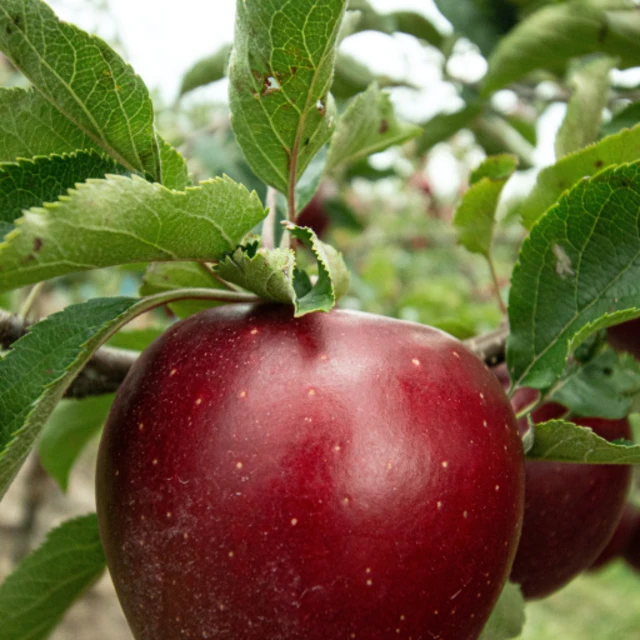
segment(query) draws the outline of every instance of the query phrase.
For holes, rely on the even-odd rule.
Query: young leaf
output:
[[[161,182],[161,166],[159,149],[155,134],[153,108],[147,88],[139,77],[104,41],[58,19],[52,10],[42,0],[4,0],[0,6],[0,49],[33,84],[43,96],[95,143],[129,170],[151,175],[157,182]]]
[[[248,161],[255,173],[266,183],[286,194],[295,184],[313,157],[329,139],[334,128],[335,108],[330,91],[336,52],[336,42],[347,0],[299,0],[284,11],[280,0],[238,0],[235,38],[230,67],[230,101],[233,129]]]
[[[31,160],[20,160],[16,163],[0,163],[0,222],[11,223],[21,216],[23,210],[42,205],[45,202],[53,202],[76,184],[83,182],[90,178],[102,178],[107,174],[129,175],[129,171],[112,159],[91,151],[61,156],[38,157]]]
[[[506,183],[517,168],[518,162],[516,156],[504,155],[490,157],[471,174],[471,186],[464,195],[456,211],[453,222],[457,234],[458,242],[471,252],[479,254],[490,260],[496,211],[500,196]]]
[[[288,225],[287,229],[292,235],[312,250],[318,265],[318,280],[313,285],[308,275],[297,267],[295,253],[291,250],[279,249],[269,250],[259,249],[257,242],[239,248],[219,262],[215,270],[226,280],[255,293],[262,298],[295,306],[295,318],[314,311],[329,311],[338,299],[345,294],[349,286],[349,275],[340,254],[332,247],[321,242],[311,229]]]
[[[239,294],[209,289],[191,289],[161,294],[142,299],[120,298],[93,299],[83,304],[70,306],[32,326],[29,332],[14,344],[9,352],[0,362],[0,498],[2,497],[24,461],[53,410],[71,383],[99,347],[131,319],[158,306],[184,299],[226,299],[238,302]]]
[[[66,522],[49,533],[46,540],[39,548],[23,559],[15,570],[0,587],[0,616],[3,640],[45,640],[69,608],[102,574],[106,566],[95,513]]]
[[[399,122],[396,118],[389,94],[381,91],[378,85],[374,83],[365,92],[356,97],[339,120],[330,146],[327,166],[330,171],[356,162],[396,144],[401,144],[421,133],[420,127]]]
[[[0,121],[0,162],[12,162],[20,158],[33,158],[40,156],[71,154],[79,150],[92,150],[102,155],[104,150],[40,94],[32,89],[0,89],[0,113],[4,114]],[[183,157],[163,139],[158,136],[163,174],[163,184],[171,189],[182,190],[189,183],[186,163]]]
[[[635,161],[640,158],[640,125],[630,130],[624,130],[617,134],[606,138],[597,143],[563,158],[555,164],[542,170],[538,176],[536,185],[522,205],[520,211],[524,226],[530,230],[536,221],[554,204],[565,190],[570,188],[582,178],[591,176],[612,165]]]
[[[609,57],[602,57],[589,62],[576,72],[570,83],[573,93],[567,107],[567,112],[556,138],[555,146],[556,156],[560,158],[568,154],[583,148],[597,140],[602,120],[603,111],[607,105],[609,94],[609,73],[615,66],[616,60]]]
[[[617,354],[613,349],[607,349],[585,364],[575,363],[569,366],[562,378],[555,386],[549,398],[565,406],[576,416],[599,417],[614,420],[623,418],[629,414],[636,396],[640,390],[640,364],[629,353]]]
[[[525,619],[525,602],[520,587],[514,583],[508,582],[505,586],[495,607],[479,639],[480,640],[508,640],[519,638],[523,630]]]
[[[563,372],[569,352],[595,331],[640,315],[640,236],[638,232],[640,213],[640,163],[609,168],[591,179],[580,182],[540,219],[523,245],[512,277],[509,305],[510,334],[507,344],[507,360],[512,381],[517,386],[525,385],[537,388],[550,388]]]
[[[7,290],[67,273],[128,263],[175,260],[213,260],[236,247],[243,237],[266,215],[259,198],[227,177],[204,182],[183,192],[171,191],[157,184],[152,184],[134,175],[130,178],[110,176],[105,180],[91,180],[78,186],[57,202],[26,212],[0,246],[0,290]]]
[[[101,429],[105,421],[114,398],[113,393],[85,398],[81,400],[62,400],[58,405],[44,427],[38,445],[38,451],[41,463],[50,476],[56,480],[63,491],[67,491],[70,472],[80,454],[86,445]]]
[[[420,154],[424,154],[437,144],[448,139],[460,130],[468,126],[473,120],[479,116],[482,111],[482,105],[473,103],[454,113],[437,115],[422,125],[423,129],[423,133],[416,140],[417,149]]]
[[[195,63],[184,76],[180,91],[180,97],[195,89],[217,81],[225,77],[227,69],[232,46],[230,44],[226,44],[221,47],[213,54]]]
[[[640,446],[629,443],[610,442],[594,433],[592,429],[580,426],[564,420],[552,420],[534,426],[533,446],[527,453],[527,459],[550,460],[564,462],[596,464],[640,464]]]
[[[423,15],[413,11],[396,11],[389,15],[395,22],[395,31],[411,35],[428,43],[438,48],[442,46],[444,38],[438,29],[426,18]]]
[[[489,59],[489,68],[484,80],[483,94],[488,95],[514,82],[535,69],[557,69],[558,65],[574,57],[599,52],[619,57],[619,65],[624,68],[640,64],[640,16],[635,8],[615,11],[605,11],[587,0],[572,0],[544,7],[524,20],[502,39]]]

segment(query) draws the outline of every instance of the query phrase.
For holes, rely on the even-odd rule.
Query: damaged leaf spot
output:
[[[323,100],[319,99],[316,104],[316,108],[322,117],[326,115],[326,106]]]
[[[389,131],[389,124],[388,120],[384,119],[380,122],[380,124],[378,130],[379,135],[383,135]]]
[[[264,81],[264,87],[262,93],[263,96],[282,90],[280,84],[278,80],[275,76],[267,76]]]
[[[573,269],[571,260],[565,250],[560,245],[556,244],[553,247],[553,253],[557,260],[556,265],[556,272],[563,280],[568,276],[574,276],[575,274]]]

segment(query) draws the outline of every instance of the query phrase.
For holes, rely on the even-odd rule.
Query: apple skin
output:
[[[640,360],[640,317],[608,328],[607,333],[608,341],[611,346],[618,351],[630,352],[635,358]]]
[[[599,570],[615,559],[623,555],[629,544],[635,529],[640,526],[640,512],[632,503],[627,503],[625,507],[620,521],[607,545],[590,567],[590,570]]]
[[[635,507],[636,516],[632,526],[622,554],[627,564],[640,573],[640,511]]]
[[[630,485],[632,468],[625,465],[592,465],[526,460],[525,506],[522,533],[510,579],[521,585],[523,594],[527,600],[543,598],[562,588],[581,573],[589,568],[609,541],[622,515]],[[576,424],[592,428],[595,433],[608,440],[631,439],[630,425],[627,420],[607,420],[599,418],[577,418]],[[533,422],[540,423],[561,417],[567,412],[564,407],[556,403],[546,403],[532,413]],[[517,390],[512,399],[514,409],[517,413],[536,400],[537,391],[525,388]],[[510,384],[506,367],[502,365],[493,370],[506,388]],[[527,420],[523,417],[518,423],[522,435],[528,430]]]
[[[101,440],[97,473],[97,504],[101,534],[111,575],[136,640],[175,640],[179,638],[232,638],[236,640],[363,640],[443,638],[473,640],[479,636],[509,574],[520,533],[524,486],[524,460],[515,417],[501,385],[476,356],[448,334],[425,326],[356,312],[315,313],[293,320],[290,307],[270,305],[216,307],[175,324],[143,353],[119,390]]]

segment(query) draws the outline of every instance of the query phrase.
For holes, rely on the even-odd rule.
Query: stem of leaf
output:
[[[287,203],[288,201],[288,218],[291,223],[295,223],[296,219],[296,207],[295,190],[297,179],[297,167],[299,148],[299,137],[297,137],[290,156],[290,167]]]
[[[503,315],[507,315],[507,309],[502,299],[500,291],[500,287],[493,259],[489,255],[488,262],[490,271],[493,282],[496,298],[500,309]]]
[[[205,262],[198,262],[198,264],[202,270],[216,282],[221,285],[225,289],[231,291],[238,291],[238,289],[218,275],[211,267],[210,265]]]
[[[275,227],[277,216],[277,190],[272,187],[267,188],[266,203],[269,213],[263,222],[262,231],[262,243],[263,247],[270,250],[275,248]]]

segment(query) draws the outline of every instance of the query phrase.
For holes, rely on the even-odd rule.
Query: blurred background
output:
[[[519,201],[531,186],[539,169],[555,161],[554,139],[565,112],[568,94],[562,82],[548,73],[519,89],[498,91],[487,108],[447,134],[446,128],[426,126],[424,135],[404,146],[376,155],[338,178],[323,183],[304,220],[343,252],[353,275],[352,288],[342,305],[441,327],[462,339],[496,328],[502,319],[486,261],[457,247],[450,221],[458,199],[468,186],[469,173],[488,154],[505,151],[517,155],[521,167],[502,194],[494,253],[496,279],[506,289],[524,232],[516,220]],[[226,173],[264,195],[263,188],[243,159],[230,130],[224,64],[233,35],[235,0],[182,0],[178,3],[162,3],[146,0],[48,0],[60,17],[106,39],[139,73],[152,91],[161,133],[186,156],[195,181]],[[469,108],[488,64],[479,47],[463,37],[459,37],[431,0],[369,0],[376,17],[407,9],[423,17],[421,37],[388,29],[384,20],[373,21],[370,28],[347,37],[341,44],[334,94],[341,108],[375,79],[389,90],[399,118],[421,125]],[[526,640],[640,639],[640,576],[616,561],[599,572],[578,579],[562,592],[527,608]],[[68,480],[66,494],[47,472],[48,463],[34,456],[25,467],[0,508],[0,582],[19,558],[41,542],[47,531],[69,517],[93,510],[93,467],[97,442],[95,436],[85,447]],[[131,267],[79,274],[45,284],[36,297],[20,291],[2,300],[3,308],[26,309],[31,317],[43,316],[70,303],[101,295],[136,294],[142,282],[143,268]],[[107,575],[71,611],[52,637],[56,640],[79,638],[106,640],[131,638]],[[151,337],[178,316],[193,310],[174,308],[172,314],[160,313],[137,320],[130,336],[114,340],[114,346],[136,348],[143,336]],[[640,85],[640,70],[612,71],[612,85],[627,92]],[[0,85],[25,85],[25,80],[0,58]],[[619,107],[614,96],[605,116],[610,121]],[[204,73],[193,65],[209,57]],[[145,281],[148,293],[159,284]],[[219,60],[217,73],[211,57]]]

